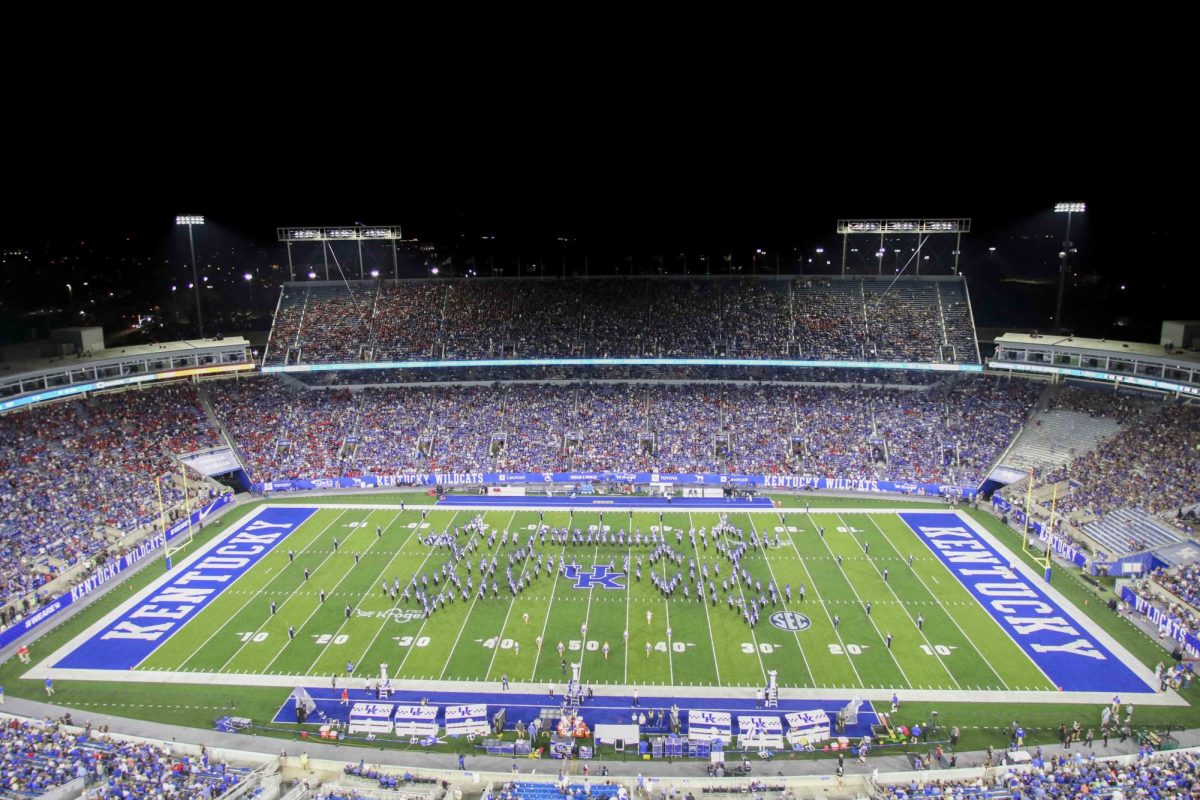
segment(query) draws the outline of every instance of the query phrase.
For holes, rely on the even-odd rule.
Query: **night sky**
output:
[[[1085,201],[1089,211],[1073,218],[1072,238],[1078,250],[1075,275],[1068,285],[1066,325],[1081,334],[1156,341],[1160,320],[1192,317],[1184,207],[1157,201],[1170,181],[1171,150],[1126,152],[1102,161],[1090,145],[1070,157],[1048,146],[1032,157],[999,146],[993,133],[940,146],[899,142],[886,152],[877,145],[825,144],[777,136],[760,148],[746,136],[712,151],[709,142],[627,139],[607,148],[602,137],[548,142],[545,136],[508,152],[509,137],[478,146],[462,135],[433,149],[400,146],[386,164],[367,152],[335,151],[306,162],[286,153],[216,151],[184,159],[161,149],[95,164],[27,165],[17,180],[20,198],[0,227],[0,336],[5,344],[26,340],[57,324],[86,322],[120,329],[136,314],[152,314],[161,326],[138,336],[188,335],[191,301],[182,294],[190,275],[186,232],[173,224],[176,213],[203,214],[208,224],[195,230],[197,259],[216,288],[203,296],[219,331],[265,329],[286,269],[286,251],[274,240],[277,225],[398,224],[416,244],[402,257],[401,276],[421,277],[436,263],[444,274],[527,274],[603,274],[634,271],[703,274],[736,270],[791,273],[837,272],[842,239],[833,232],[838,217],[971,217],[974,231],[964,239],[960,268],[969,281],[978,326],[1020,330],[1052,328],[1058,259],[1067,220],[1051,210],[1057,201]],[[367,253],[365,268],[391,273],[390,252]],[[943,273],[951,261],[949,242],[934,245]],[[294,251],[301,274],[321,258]],[[874,252],[878,241],[851,239],[850,246]],[[348,255],[348,277],[357,277],[357,263]],[[901,263],[887,256],[885,275]]]

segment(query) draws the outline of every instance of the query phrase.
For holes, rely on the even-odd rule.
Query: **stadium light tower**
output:
[[[204,217],[199,215],[181,215],[176,217],[176,225],[186,225],[188,230],[190,251],[193,274],[193,285],[195,293],[195,299],[199,338],[204,339],[204,333],[201,306],[201,300],[194,247],[193,226],[205,224]]]
[[[286,243],[288,256],[289,280],[296,280],[292,258],[292,243],[315,243],[321,246],[323,259],[325,280],[329,280],[329,268],[328,257],[331,251],[333,242],[356,242],[358,247],[358,258],[360,269],[360,279],[366,278],[362,255],[362,241],[391,241],[393,260],[393,279],[398,279],[398,266],[397,243],[403,241],[400,226],[366,226],[357,222],[352,226],[326,227],[303,227],[277,228],[277,240]],[[373,270],[372,277],[376,276]]]
[[[838,219],[836,232],[843,237],[841,273],[844,277],[847,273],[849,253],[860,251],[848,247],[850,237],[870,236],[879,238],[877,246],[873,244],[874,250],[863,249],[863,253],[872,252],[877,260],[876,267],[877,274],[882,275],[883,260],[887,252],[886,236],[899,241],[904,236],[914,236],[915,272],[920,275],[923,258],[923,248],[930,243],[932,237],[955,236],[954,262],[951,274],[957,275],[962,234],[971,232],[971,218],[921,218],[887,219],[870,219]],[[821,254],[824,248],[818,248],[817,255]]]
[[[1086,211],[1086,204],[1081,202],[1062,202],[1055,205],[1055,213],[1067,213],[1067,220],[1066,233],[1062,249],[1059,254],[1060,264],[1060,279],[1056,307],[1055,320],[1055,332],[1062,332],[1062,314],[1066,275],[1070,265],[1071,258],[1076,251],[1071,240],[1071,222],[1073,213],[1082,213]]]

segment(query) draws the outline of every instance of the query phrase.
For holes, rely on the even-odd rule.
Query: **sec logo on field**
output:
[[[806,616],[800,613],[791,611],[781,611],[773,614],[768,618],[772,625],[782,630],[797,632],[807,630],[811,625],[811,620]]]

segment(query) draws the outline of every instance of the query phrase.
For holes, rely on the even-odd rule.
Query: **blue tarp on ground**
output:
[[[849,697],[824,700],[780,700],[778,709],[758,709],[754,697],[722,697],[704,698],[654,694],[655,688],[648,687],[639,691],[639,706],[634,708],[631,696],[598,695],[584,705],[581,712],[590,728],[598,724],[629,724],[633,715],[654,709],[668,712],[673,704],[679,706],[681,720],[687,711],[720,711],[734,715],[755,713],[782,717],[789,712],[822,709],[832,718],[849,702]],[[507,709],[507,724],[510,729],[519,721],[529,723],[540,715],[542,709],[558,709],[562,698],[557,694],[553,700],[546,693],[532,694],[509,691],[486,692],[444,691],[421,692],[393,691],[386,702],[398,704],[417,704],[423,699],[439,707],[439,723],[443,723],[441,707],[465,704],[486,704],[490,715],[502,708]],[[331,719],[346,719],[354,702],[377,702],[374,694],[362,689],[349,690],[348,705],[341,705],[341,688],[307,688],[319,710]],[[848,726],[846,735],[856,737],[870,734],[870,726],[879,722],[870,703],[864,703],[854,726]],[[296,723],[295,702],[289,699],[274,716],[273,723]],[[321,723],[319,715],[313,712],[307,722],[314,725]],[[671,691],[660,687],[657,691]]]
[[[721,509],[728,511],[772,509],[774,505],[770,499],[765,497],[739,498],[692,498],[674,497],[670,503],[662,496],[582,496],[578,497],[546,496],[532,494],[524,496],[446,495],[437,502],[439,506],[552,507],[593,508],[600,510],[612,508],[664,507]]]

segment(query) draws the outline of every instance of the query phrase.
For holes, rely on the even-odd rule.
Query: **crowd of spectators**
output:
[[[1195,608],[1200,608],[1200,562],[1181,566],[1172,570],[1160,568],[1156,569],[1151,573],[1150,577],[1169,591]]]
[[[175,478],[180,470],[172,456],[218,446],[221,440],[208,421],[193,386],[172,385],[37,405],[0,417],[0,553],[0,601],[32,593],[67,568],[102,551],[111,539],[129,533],[157,518],[159,506],[156,477],[167,476],[162,482],[163,504],[169,508],[184,501],[183,488]],[[193,493],[208,493],[207,485],[192,485]]]
[[[978,345],[974,332],[974,323],[965,282],[939,282],[937,286],[945,328],[946,342],[955,348],[955,361],[970,361],[978,357]]]
[[[1060,387],[1047,403],[1046,410],[1062,410],[1085,414],[1094,418],[1108,418],[1123,424],[1132,420],[1145,411],[1149,404],[1147,400],[1134,396],[1118,393],[1110,388],[1098,388],[1067,384]]]
[[[336,474],[341,470],[341,447],[354,428],[355,419],[349,390],[339,389],[318,392],[298,391],[284,383],[271,380],[221,381],[209,389],[214,408],[225,427],[236,440],[245,465],[252,474],[291,475],[303,472],[325,476]]]
[[[1180,602],[1158,590],[1163,576],[1151,575],[1149,579],[1133,582],[1129,586],[1141,599],[1148,602],[1164,615],[1159,624],[1159,629],[1164,635],[1171,630],[1172,623],[1181,626],[1185,631],[1195,634],[1200,633],[1200,615],[1193,606]],[[1170,586],[1162,583],[1162,587],[1174,592]]]
[[[838,383],[901,386],[928,386],[945,379],[944,374],[932,371],[908,371],[858,368],[741,366],[611,365],[584,365],[411,368],[352,369],[291,373],[294,379],[309,386],[324,387],[370,385],[398,383],[492,382],[499,381],[598,381],[626,380],[643,381],[668,380],[739,382]]]
[[[937,298],[937,283],[902,282],[892,287],[886,284],[864,284],[864,303],[866,311],[866,336],[869,343],[868,358],[889,361],[942,361],[941,346],[946,343],[944,322]],[[970,353],[964,360],[975,360],[975,353]]]
[[[1127,412],[1127,424],[1120,432],[1090,452],[1076,458],[1061,468],[1039,477],[1038,485],[1050,485],[1069,480],[1070,491],[1058,493],[1055,503],[1058,514],[1082,513],[1089,516],[1101,516],[1106,512],[1133,505],[1153,513],[1174,515],[1180,508],[1194,505],[1200,498],[1200,406],[1164,402],[1155,408],[1146,408],[1137,413]],[[1091,408],[1095,414],[1100,401],[1093,398],[1085,401],[1071,400],[1077,408]],[[1051,500],[1047,499],[1044,504],[1048,510]]]
[[[996,769],[990,777],[967,781],[939,780],[922,781],[916,778],[905,784],[881,785],[879,789],[885,797],[894,800],[935,797],[956,800],[960,798],[1029,798],[1110,797],[1114,800],[1148,797],[1157,798],[1192,797],[1199,788],[1197,781],[1197,759],[1194,753],[1173,753],[1151,754],[1144,748],[1137,760],[1127,764],[1086,756],[1080,751],[1043,756],[1038,750],[1029,769]]]
[[[723,294],[722,318],[725,340],[736,343],[739,352],[755,353],[764,358],[797,358],[799,353],[788,353],[793,328],[791,284],[786,282],[745,280],[734,291]]]
[[[70,728],[69,717],[59,721],[29,721],[12,718],[0,720],[0,794],[15,797],[37,797],[60,785],[79,778],[85,782],[85,797],[92,798],[160,797],[165,798],[216,798],[246,778],[250,769],[232,767],[222,761],[211,758],[204,748],[198,757],[173,754],[167,745],[126,741],[87,727],[82,730]]]
[[[310,287],[286,287],[277,310],[270,343],[272,356],[278,359],[276,363],[345,363],[361,360],[362,348],[372,342],[371,315],[376,303],[378,287],[362,283],[350,283],[342,285],[325,284]]]
[[[792,339],[796,344],[799,357],[806,360],[844,358],[865,360],[865,302],[860,284],[856,282],[834,281],[830,279],[807,279],[797,281],[792,293],[794,322]]]
[[[371,326],[373,359],[377,361],[393,361],[429,358],[435,356],[434,348],[439,338],[441,329],[441,314],[436,304],[441,300],[441,286],[429,283],[415,283],[403,286],[391,283],[380,286],[374,307]],[[278,341],[288,341],[289,332],[294,339],[294,331],[285,330],[282,335],[277,336]],[[285,295],[295,290],[285,288]]]
[[[787,474],[976,485],[1025,416],[1037,392],[1031,383],[975,377],[929,389],[758,383],[601,383],[445,385],[311,390],[271,378],[211,382],[210,399],[254,480],[400,474],[411,472],[610,470]],[[0,486],[10,498],[0,509],[0,588],[5,599],[29,595],[69,566],[99,554],[121,534],[147,524],[158,512],[155,478],[179,473],[171,455],[220,445],[193,387],[177,385],[35,406],[0,418]],[[164,504],[169,507],[183,500],[178,480],[163,480]]]
[[[282,292],[265,363],[351,363],[368,357],[380,361],[414,358],[691,357],[836,359],[978,363],[978,352],[962,282],[921,279],[797,278],[606,277],[590,279],[470,279],[396,282],[368,281],[287,285]]]
[[[1156,568],[1144,579],[1131,583],[1131,588],[1139,597],[1155,606],[1164,616],[1159,623],[1160,631],[1168,632],[1172,630],[1172,623],[1193,634],[1200,634],[1200,564],[1190,564],[1171,569]]]
[[[1027,415],[1038,394],[1037,384],[974,376],[928,390],[859,386],[703,383],[609,383],[389,386],[361,389],[306,390],[267,378],[222,382],[211,389],[214,407],[234,436],[254,479],[317,478],[422,472],[621,470],[755,474],[806,474],[828,477],[977,485]]]

